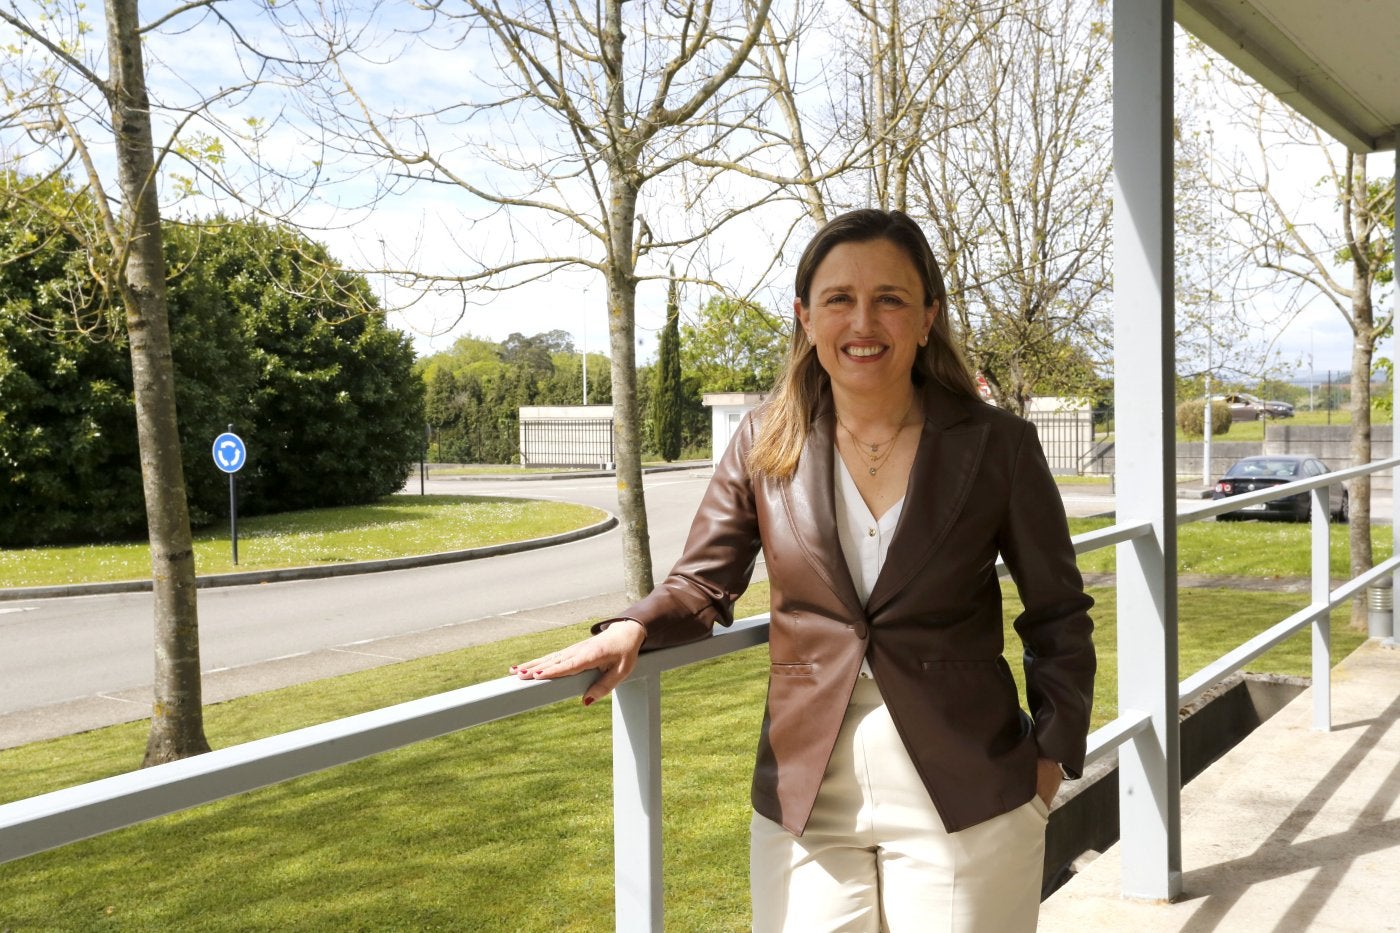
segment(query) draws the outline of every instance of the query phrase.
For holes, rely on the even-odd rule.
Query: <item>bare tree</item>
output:
[[[951,100],[945,86],[966,58],[1006,14],[1007,3],[932,4],[918,0],[849,0],[843,5],[810,9],[796,3],[785,15],[773,14],[753,63],[781,120],[763,122],[786,154],[783,166],[767,173],[749,172],[796,194],[804,208],[802,219],[820,227],[832,211],[866,204],[908,211],[911,174],[927,138],[971,117],[976,111]],[[833,62],[814,74],[810,59]],[[842,49],[840,57],[831,55],[832,46]]]
[[[11,32],[0,75],[5,101],[0,116],[0,140],[7,162],[29,174],[0,173],[0,198],[41,211],[82,246],[94,293],[73,298],[74,326],[101,337],[106,329],[123,331],[129,346],[153,581],[155,638],[154,697],[144,765],[156,764],[208,751],[203,728],[195,564],[178,432],[159,195],[168,160],[181,162],[193,172],[183,180],[186,193],[194,191],[193,175],[224,180],[225,142],[238,136],[194,129],[218,126],[213,110],[241,97],[265,78],[270,56],[255,55],[259,67],[190,103],[170,105],[155,101],[148,85],[151,45],[165,27],[183,31],[206,17],[227,27],[222,38],[247,53],[253,50],[245,37],[222,16],[218,0],[187,2],[142,25],[136,0],[105,0],[105,41],[92,45],[83,3],[9,3],[0,9],[0,23]],[[71,177],[78,190],[72,198],[48,198],[54,179]],[[157,143],[153,114],[164,115],[163,138]],[[227,194],[237,191],[227,180],[218,186]],[[98,72],[105,56],[108,75]]]
[[[999,403],[1020,411],[1033,391],[1085,391],[1095,382],[1095,366],[1108,354],[1102,336],[1109,216],[1108,40],[1101,4],[1062,0],[1013,5],[995,0],[952,5],[913,0],[846,0],[843,19],[829,13],[824,37],[799,15],[785,32],[773,30],[755,58],[781,115],[791,153],[786,177],[768,176],[800,197],[808,221],[819,225],[833,209],[865,204],[906,211],[931,225],[949,287],[949,312],[960,326],[972,362],[986,375]],[[840,46],[846,67],[825,70],[817,105],[798,106],[800,63],[824,42]]]
[[[1107,356],[1104,295],[1109,285],[1107,258],[1110,215],[1109,109],[1108,66],[1111,47],[1100,3],[1048,0],[1001,15],[993,9],[980,12],[987,24],[943,90],[949,99],[961,103],[963,118],[950,121],[947,129],[930,128],[910,167],[918,185],[915,201],[935,226],[946,261],[951,310],[964,333],[971,362],[986,378],[997,402],[1019,413],[1034,392],[1085,392],[1095,383],[1095,366]]]
[[[869,204],[909,212],[932,227],[949,287],[949,312],[960,327],[972,361],[986,375],[998,402],[1019,411],[1034,391],[1086,392],[1097,386],[1096,368],[1107,356],[1104,294],[1108,286],[1109,162],[1108,38],[1102,1],[1048,0],[1019,5],[993,0],[952,5],[921,0],[850,0],[809,13],[800,5],[774,15],[754,58],[754,68],[769,89],[774,113],[764,126],[782,128],[783,165],[746,172],[791,193],[803,209],[780,237],[769,274],[785,261],[796,228],[823,223],[833,211]],[[815,55],[826,65],[817,77],[808,63]]]
[[[482,66],[474,77],[490,85],[480,99],[410,112],[376,108],[371,91],[354,77],[368,63],[340,50],[339,83],[326,101],[339,116],[347,150],[391,166],[391,183],[450,186],[484,210],[482,227],[456,241],[468,272],[447,275],[409,263],[395,272],[407,284],[458,287],[467,292],[499,292],[568,268],[594,270],[607,284],[619,505],[624,529],[624,568],[628,595],[640,598],[653,584],[640,465],[641,441],[637,406],[635,313],[638,282],[667,278],[664,261],[648,271],[654,254],[666,258],[702,240],[724,222],[771,197],[773,192],[715,191],[719,176],[743,159],[742,152],[723,158],[728,148],[752,149],[750,128],[763,96],[738,76],[766,25],[770,0],[636,4],[610,0],[587,6],[543,0],[507,5],[481,0],[426,3],[430,20],[416,34],[425,42],[470,47]],[[505,221],[489,234],[487,216]]]
[[[1194,393],[1235,384],[1253,384],[1268,378],[1282,378],[1295,364],[1282,358],[1273,345],[1286,322],[1286,314],[1273,315],[1252,299],[1249,290],[1231,288],[1231,281],[1241,278],[1243,268],[1232,252],[1226,232],[1226,212],[1219,206],[1214,180],[1217,143],[1212,122],[1203,115],[1189,89],[1179,87],[1177,96],[1175,229],[1176,233],[1176,357],[1178,378]]]
[[[1353,464],[1369,463],[1372,456],[1371,379],[1377,342],[1390,330],[1394,317],[1376,311],[1375,291],[1388,272],[1393,246],[1391,231],[1395,207],[1394,181],[1376,182],[1368,177],[1366,157],[1324,140],[1317,128],[1288,112],[1259,89],[1240,82],[1250,101],[1242,112],[1257,143],[1257,152],[1221,165],[1218,193],[1228,209],[1234,245],[1246,263],[1267,275],[1262,287],[1286,289],[1293,309],[1316,296],[1335,307],[1352,333],[1350,457]],[[1318,205],[1282,199],[1275,189],[1277,166],[1301,145],[1325,156],[1326,172],[1318,185],[1332,210],[1317,211]],[[1349,480],[1351,574],[1355,576],[1372,567],[1370,476]],[[1365,628],[1367,612],[1361,599],[1353,602],[1352,628]]]
[[[755,79],[765,90],[768,101],[766,113],[749,128],[759,144],[737,165],[731,160],[707,160],[708,167],[727,166],[774,189],[774,200],[795,200],[798,210],[766,213],[773,251],[764,269],[746,269],[746,288],[712,274],[721,292],[750,307],[754,295],[777,278],[785,281],[793,250],[806,238],[798,234],[824,225],[834,212],[870,205],[910,211],[909,189],[919,154],[930,135],[974,116],[976,108],[951,103],[944,87],[969,53],[1007,12],[1008,4],[1001,0],[954,5],[929,3],[924,0],[851,0],[838,4],[796,2],[772,13],[749,64]],[[773,332],[783,331],[782,314],[759,310]],[[786,308],[788,296],[775,302]]]
[[[851,121],[872,144],[864,193],[869,204],[908,212],[911,208],[911,189],[931,142],[965,127],[986,114],[982,103],[996,93],[996,85],[989,85],[984,94],[965,98],[958,87],[961,72],[981,49],[1004,40],[1001,27],[1008,14],[1008,3],[990,0],[953,5],[928,3],[921,0],[846,0],[855,15],[863,49],[858,72],[847,72],[848,88],[853,82],[855,94],[850,101],[859,118]]]

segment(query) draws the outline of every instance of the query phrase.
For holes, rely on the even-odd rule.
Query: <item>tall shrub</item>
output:
[[[240,474],[241,510],[250,513],[367,501],[397,489],[422,448],[423,382],[413,374],[409,340],[385,325],[363,280],[341,271],[322,248],[284,229],[242,222],[221,222],[197,228],[171,226],[165,238],[172,348],[182,456],[193,524],[207,523],[227,513],[227,479],[211,464],[210,443],[231,422],[249,445],[249,464]],[[0,546],[117,539],[143,534],[145,526],[129,359],[118,313],[105,326],[89,312],[97,303],[83,286],[84,251],[71,237],[12,206],[0,207],[0,250],[29,253],[26,262],[0,263]]]
[[[655,387],[650,400],[650,425],[653,445],[663,460],[670,462],[679,458],[682,441],[682,414],[684,389],[681,375],[678,293],[676,281],[672,279],[668,294],[666,320],[660,336],[657,363],[654,370]]]
[[[1204,400],[1193,400],[1178,404],[1176,415],[1176,424],[1187,437],[1204,437]],[[1228,403],[1214,400],[1211,404],[1212,418],[1212,436],[1224,435],[1230,430],[1232,419]]]

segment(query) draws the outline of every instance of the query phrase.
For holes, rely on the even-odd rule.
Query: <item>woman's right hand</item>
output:
[[[607,695],[632,672],[646,634],[642,624],[630,618],[612,623],[599,634],[539,658],[511,667],[511,671],[521,680],[554,679],[593,669],[601,672],[583,694],[582,702],[586,706]]]

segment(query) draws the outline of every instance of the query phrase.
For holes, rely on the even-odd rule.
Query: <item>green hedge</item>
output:
[[[211,441],[231,423],[249,446],[249,465],[239,474],[240,510],[248,514],[369,502],[398,488],[422,450],[423,390],[407,337],[387,326],[364,279],[342,271],[322,248],[289,230],[253,223],[217,221],[197,227],[167,226],[168,292],[181,438],[192,521],[199,526],[227,513],[228,483],[211,461]],[[118,539],[144,535],[145,521],[129,355],[120,313],[104,306],[91,282],[86,251],[61,230],[44,228],[44,217],[11,205],[0,210],[0,256],[27,254],[25,260],[0,263],[0,546]]]

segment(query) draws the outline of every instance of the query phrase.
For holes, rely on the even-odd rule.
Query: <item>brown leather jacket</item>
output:
[[[714,622],[732,623],[732,604],[747,586],[760,546],[765,556],[771,592],[769,692],[753,780],[753,808],[800,836],[806,825],[864,656],[868,659],[892,717],[948,831],[957,831],[1024,804],[1035,791],[1037,756],[1057,760],[1073,778],[1082,769],[1096,667],[1089,607],[1069,538],[1063,507],[1032,425],[998,409],[930,385],[923,389],[926,417],[903,508],[884,567],[865,606],[858,602],[837,537],[833,493],[833,419],[829,395],[819,410],[795,474],[787,481],[751,477],[744,464],[757,430],[751,416],[742,423],[702,499],[681,560],[655,591],[617,617],[637,619],[647,628],[647,650],[705,637]],[[1004,653],[1002,591],[994,567],[999,552],[1011,571],[1024,608],[1014,625],[1024,645],[1028,714],[1023,713]]]

